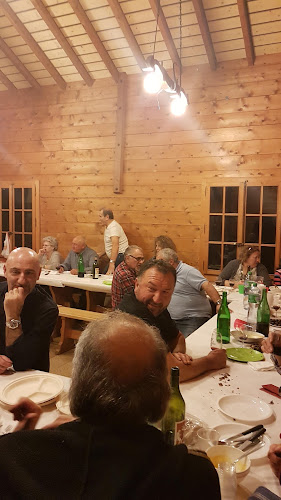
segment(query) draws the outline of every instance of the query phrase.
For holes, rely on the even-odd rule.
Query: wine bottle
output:
[[[185,403],[180,391],[179,386],[179,367],[171,367],[171,394],[167,409],[165,414],[162,420],[162,431],[164,435],[165,441],[169,444],[178,444],[182,442],[182,437],[183,429],[185,422]]]
[[[78,261],[78,277],[82,277],[83,279],[84,275],[84,263],[82,254],[79,254]]]
[[[98,262],[97,258],[95,258],[93,264],[93,279],[98,279],[99,275],[99,271]]]
[[[227,303],[227,292],[223,292],[222,298],[222,302],[220,308],[218,312],[217,321],[217,339],[219,343],[220,341],[220,336],[222,339],[222,343],[229,343],[230,341],[230,312]]]
[[[257,312],[257,331],[261,333],[267,337],[269,333],[270,311],[270,310],[267,299],[267,292],[265,287],[262,291],[262,299],[259,305]]]

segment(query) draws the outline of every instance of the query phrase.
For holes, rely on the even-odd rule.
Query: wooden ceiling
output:
[[[64,89],[69,82],[82,81],[91,86],[97,78],[112,77],[118,83],[120,73],[139,73],[146,64],[144,60],[155,52],[155,58],[162,62],[167,70],[174,65],[195,66],[208,63],[214,71],[218,62],[246,58],[249,64],[253,64],[256,56],[281,52],[281,0],[180,0],[105,0],[0,0],[0,90],[47,86],[55,84]],[[156,19],[158,19],[158,27],[156,32]]]

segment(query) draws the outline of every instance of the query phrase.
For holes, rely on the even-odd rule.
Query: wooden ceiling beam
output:
[[[216,57],[212,41],[206,16],[202,1],[203,0],[192,0],[195,12],[204,44],[209,63],[212,70],[216,70],[217,64]]]
[[[45,68],[53,78],[61,89],[66,89],[66,83],[59,73],[48,58],[29,32],[24,25],[20,20],[7,2],[6,0],[0,0],[0,7],[4,12],[7,18],[8,18],[19,34],[34,53],[38,59]]]
[[[16,88],[14,84],[10,81],[4,73],[0,70],[0,79],[3,84],[10,90],[16,90]]]
[[[86,13],[80,4],[79,0],[68,0],[75,14],[84,28],[87,34],[91,40],[102,60],[116,83],[120,82],[119,81],[119,73],[116,67],[107,52],[105,48],[93,26]]]
[[[160,5],[160,0],[149,0],[150,5],[155,17],[159,27],[162,36],[165,43],[170,56],[174,64],[181,68],[181,62],[176,48],[172,37],[163,11]]]
[[[36,88],[40,88],[40,86],[38,82],[37,81],[27,69],[24,65],[2,38],[0,38],[0,48],[13,64],[25,78],[30,84],[31,86]]]
[[[247,4],[245,0],[237,0],[238,8],[241,24],[243,35],[245,47],[246,56],[249,66],[254,64],[255,60],[255,56],[253,42],[250,22],[248,8]]]
[[[61,30],[55,21],[50,14],[47,8],[43,5],[42,0],[30,0],[46,24],[57,40],[60,44],[64,51],[71,61],[74,66],[85,82],[89,86],[93,86],[94,81],[77,55],[61,31]]]
[[[110,7],[117,20],[122,31],[136,60],[138,64],[141,69],[146,68],[147,66],[145,59],[137,42],[129,24],[123,11],[120,5],[118,0],[107,0]]]

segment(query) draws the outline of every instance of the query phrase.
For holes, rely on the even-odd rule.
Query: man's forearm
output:
[[[182,333],[180,331],[176,339],[175,340],[175,346],[172,350],[172,352],[179,352],[184,353],[186,352],[186,348],[185,339]]]
[[[208,361],[206,357],[199,358],[192,361],[190,365],[185,365],[184,363],[177,360],[173,357],[171,353],[167,353],[167,362],[169,373],[172,366],[179,366],[180,379],[180,383],[181,382],[187,381],[196,377],[202,374],[210,369]]]
[[[207,283],[205,282],[202,286],[202,288],[207,294],[214,303],[216,303],[219,299],[220,301],[220,297],[217,291],[211,283],[207,282]]]
[[[12,329],[6,326],[5,335],[6,335],[5,342],[7,347],[13,344],[22,334],[22,328],[20,324],[19,327],[15,329]]]

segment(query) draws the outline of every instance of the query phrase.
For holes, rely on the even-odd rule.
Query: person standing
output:
[[[134,289],[136,276],[144,260],[143,252],[141,248],[135,245],[131,245],[125,250],[124,255],[124,261],[119,264],[115,270],[113,277],[112,284],[112,296],[111,294],[112,302],[112,308],[115,309],[119,304],[126,293],[131,293]]]
[[[124,257],[124,253],[128,245],[128,240],[126,235],[123,229],[119,223],[115,221],[112,210],[104,208],[100,210],[99,217],[101,225],[105,226],[104,236],[104,240],[105,252],[109,260],[109,266],[106,274],[113,274],[115,268],[123,261]]]

